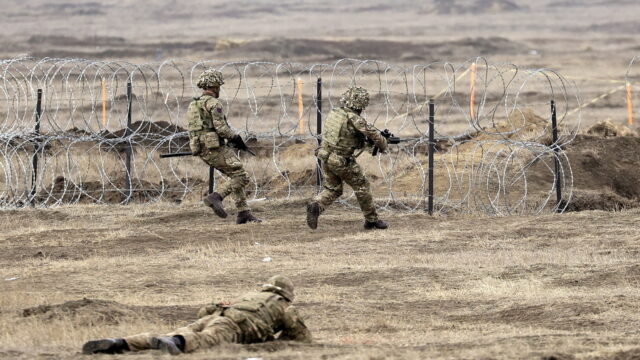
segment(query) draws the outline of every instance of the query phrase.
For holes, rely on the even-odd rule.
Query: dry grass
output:
[[[217,218],[198,205],[73,206],[50,210],[7,211],[1,214],[0,257],[0,356],[10,358],[77,358],[81,343],[90,338],[128,334],[146,330],[166,331],[191,320],[197,306],[216,300],[228,300],[252,288],[270,274],[286,273],[297,283],[298,303],[317,339],[314,345],[285,345],[231,346],[190,355],[192,359],[240,357],[369,359],[374,358],[532,358],[552,354],[571,354],[579,358],[610,357],[615,353],[635,348],[637,341],[640,269],[636,262],[638,251],[636,221],[640,212],[587,212],[558,216],[492,218],[468,217],[431,218],[417,214],[385,213],[393,228],[385,232],[363,232],[359,213],[336,207],[324,214],[318,231],[305,228],[302,201],[277,202],[257,204],[255,211],[267,221],[259,225],[237,226]],[[103,321],[89,309],[52,318],[42,315],[21,317],[21,309],[46,304],[55,304],[84,298],[113,300],[113,317]],[[261,262],[268,255],[273,262]],[[161,310],[176,304],[172,311]]]

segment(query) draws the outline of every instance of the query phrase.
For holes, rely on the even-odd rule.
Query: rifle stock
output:
[[[193,156],[193,152],[179,152],[177,153],[171,153],[161,154],[160,157],[161,158],[182,157],[183,156]],[[256,156],[256,155],[243,141],[242,144],[234,144],[234,148],[235,147],[239,150],[245,151],[252,155],[252,156]]]

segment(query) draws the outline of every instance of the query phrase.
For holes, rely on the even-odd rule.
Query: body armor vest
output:
[[[189,133],[195,135],[200,135],[204,133],[214,131],[211,113],[205,110],[204,106],[206,102],[214,98],[209,95],[202,95],[204,96],[197,97],[190,103],[187,111],[188,127]]]
[[[274,334],[282,328],[285,310],[284,305],[285,300],[280,295],[269,292],[257,292],[246,294],[233,302],[232,306],[224,310],[223,316],[228,317],[238,324],[243,333],[243,342],[248,343],[259,341],[264,341],[273,338]]]
[[[190,142],[189,143],[191,151],[195,154],[199,154],[203,148],[214,149],[220,147],[223,143],[223,142],[215,131],[213,124],[213,119],[211,113],[205,109],[206,102],[217,101],[212,95],[203,95],[202,96],[194,98],[187,110],[187,117]]]
[[[351,156],[355,150],[364,147],[365,143],[365,136],[359,131],[355,127],[352,122],[353,117],[358,116],[353,110],[343,107],[332,110],[325,122],[323,133],[322,146],[329,150],[335,151],[344,156]]]

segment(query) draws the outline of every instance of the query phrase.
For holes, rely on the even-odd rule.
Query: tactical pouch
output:
[[[317,158],[323,162],[326,162],[328,157],[329,157],[329,152],[325,149],[321,148],[317,148],[315,151],[315,154]]]
[[[204,141],[204,146],[209,149],[215,149],[220,147],[220,140],[218,134],[214,132],[209,132],[203,135],[202,134],[203,143]]]
[[[196,155],[200,154],[201,150],[202,150],[200,141],[199,136],[190,136],[189,147],[190,145],[191,152],[195,155]]]
[[[200,106],[199,101],[195,100],[189,105],[187,112],[188,131],[200,131],[204,129],[204,122],[201,115],[200,110]]]

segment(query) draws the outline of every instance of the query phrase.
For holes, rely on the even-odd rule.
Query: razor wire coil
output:
[[[574,139],[580,125],[580,112],[569,112],[580,105],[574,85],[552,69],[526,69],[510,64],[491,64],[481,57],[460,64],[442,63],[400,66],[372,60],[342,59],[330,64],[318,64],[168,60],[160,63],[139,64],[71,59],[20,59],[0,60],[0,208],[20,207],[32,202],[42,206],[82,203],[125,203],[131,201],[182,201],[199,198],[206,186],[206,165],[197,158],[159,159],[159,153],[188,151],[185,112],[191,98],[200,94],[195,84],[201,71],[211,66],[223,72],[225,80],[220,97],[231,126],[249,140],[249,146],[258,152],[259,158],[242,157],[252,182],[247,188],[252,199],[306,197],[315,195],[316,161],[312,153],[318,138],[315,117],[317,112],[316,79],[322,78],[323,116],[339,104],[340,95],[351,84],[367,87],[372,97],[364,116],[371,123],[408,140],[381,157],[360,156],[359,160],[369,175],[379,209],[423,210],[427,189],[427,104],[430,98],[436,101],[436,211],[482,212],[495,215],[555,211],[565,204],[555,204],[554,162],[558,160],[566,200],[570,198],[574,178],[566,154],[553,152],[556,146],[563,148]],[[559,141],[552,143],[549,104],[552,99],[558,105]],[[41,131],[34,133],[37,88],[43,90]],[[127,126],[128,99],[126,95],[127,83],[132,83],[132,127]],[[132,164],[129,183],[124,175],[127,150],[131,152]],[[36,179],[31,161],[35,153],[40,157]],[[351,205],[354,195],[349,194],[341,201]]]

